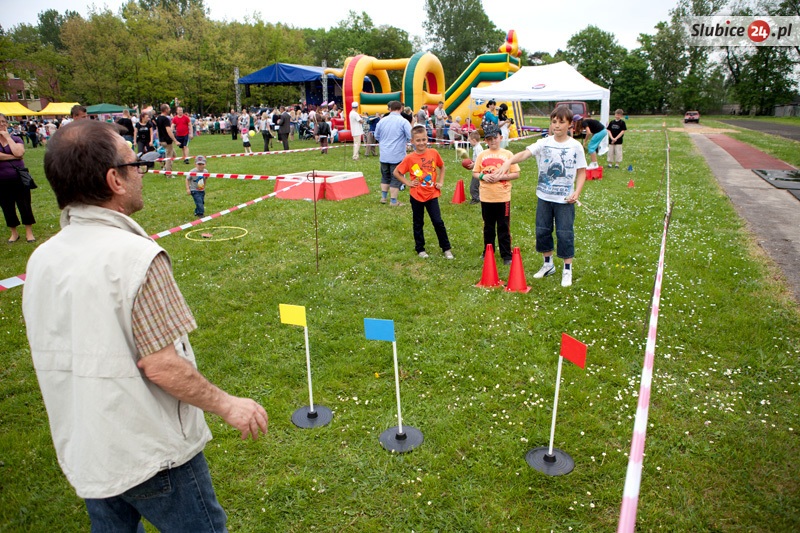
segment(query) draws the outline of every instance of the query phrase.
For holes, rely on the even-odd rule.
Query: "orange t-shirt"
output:
[[[418,180],[419,186],[409,188],[409,192],[412,197],[421,202],[425,202],[432,199],[440,196],[440,190],[435,187],[438,175],[438,168],[444,168],[444,163],[438,151],[429,148],[421,154],[414,152],[407,155],[397,167],[398,171],[403,174],[408,174],[411,181]]]
[[[479,192],[481,201],[489,203],[500,203],[509,202],[511,198],[512,181],[501,181],[494,183],[489,183],[481,180]],[[489,173],[500,167],[507,160],[512,158],[514,154],[508,150],[502,149],[496,150],[485,150],[478,155],[473,168],[473,172],[478,172]],[[519,164],[512,164],[508,172],[519,172]]]

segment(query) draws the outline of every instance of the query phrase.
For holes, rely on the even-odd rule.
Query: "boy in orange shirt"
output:
[[[493,124],[487,124],[484,130],[484,135],[488,148],[480,153],[475,160],[472,171],[473,177],[480,180],[480,199],[482,216],[484,223],[484,252],[488,243],[494,247],[496,235],[500,254],[506,266],[511,264],[512,255],[510,229],[510,205],[512,185],[510,181],[519,178],[519,166],[515,164],[511,166],[508,172],[501,178],[494,172],[515,155],[511,151],[501,148],[501,129]]]
[[[454,259],[444,223],[441,216],[438,200],[443,183],[445,171],[443,161],[438,151],[428,148],[428,139],[427,132],[424,126],[419,125],[412,128],[412,144],[415,151],[407,155],[394,171],[394,177],[406,185],[409,189],[413,220],[413,231],[415,242],[415,249],[419,257],[424,259],[430,257],[425,250],[425,241],[423,229],[424,223],[424,214],[426,209],[433,225],[441,248],[446,259]],[[410,175],[410,179],[405,178],[406,173]]]

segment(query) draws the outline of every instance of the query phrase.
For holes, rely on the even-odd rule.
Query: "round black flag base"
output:
[[[399,427],[395,426],[386,430],[380,435],[379,440],[382,446],[387,450],[394,453],[403,453],[411,451],[423,443],[423,436],[419,429],[409,426],[403,426],[403,433],[399,433]]]
[[[525,458],[527,463],[533,468],[547,475],[553,476],[566,475],[573,471],[575,464],[571,456],[565,452],[559,449],[553,449],[553,454],[549,456],[549,447],[539,447],[528,451]]]
[[[298,427],[307,429],[325,426],[332,420],[333,415],[332,411],[328,408],[320,405],[316,405],[314,410],[312,413],[309,406],[305,406],[298,409],[292,414],[292,422]]]

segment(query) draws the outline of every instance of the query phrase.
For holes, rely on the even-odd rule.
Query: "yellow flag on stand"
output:
[[[306,327],[307,326],[306,317],[306,311],[304,306],[291,305],[283,304],[279,304],[280,320],[281,318],[281,323]]]

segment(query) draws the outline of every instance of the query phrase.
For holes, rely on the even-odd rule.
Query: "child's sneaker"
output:
[[[607,168],[611,169],[613,165],[610,163],[608,163]]]
[[[592,162],[587,166],[587,170],[589,170],[593,169],[598,168],[598,164],[596,162]]]
[[[454,259],[454,255],[452,254],[451,250],[447,250],[443,252],[443,254],[446,259],[450,260]]]
[[[426,251],[422,251],[418,253],[418,256],[423,259],[425,259],[429,258],[429,256]]]
[[[532,276],[536,279],[540,279],[545,277],[551,275],[555,274],[556,270],[555,265],[551,262],[547,263],[544,263],[542,267]]]
[[[572,270],[570,269],[564,269],[562,273],[562,279],[561,283],[562,287],[568,287],[572,285]]]

